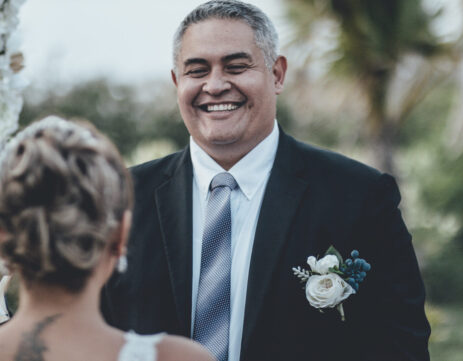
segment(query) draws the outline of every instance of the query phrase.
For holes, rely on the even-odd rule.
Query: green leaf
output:
[[[337,274],[343,278],[345,277],[345,274],[342,272],[336,267],[332,268],[329,268],[329,270],[332,274],[333,273]]]
[[[325,254],[325,256],[328,255],[334,255],[338,258],[340,266],[342,263],[343,265],[343,259],[341,255],[336,249],[335,247],[331,245],[328,249]]]

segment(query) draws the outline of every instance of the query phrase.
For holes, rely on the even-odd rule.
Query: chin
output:
[[[223,146],[235,144],[237,141],[237,139],[233,138],[216,138],[208,142],[210,144],[214,146]]]

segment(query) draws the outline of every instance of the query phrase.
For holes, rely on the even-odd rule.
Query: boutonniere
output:
[[[371,268],[370,264],[363,259],[359,258],[359,253],[356,249],[351,252],[351,257],[343,261],[341,254],[332,246],[330,246],[324,257],[318,260],[313,256],[308,257],[307,263],[310,267],[310,271],[299,266],[291,268],[294,273],[305,285],[306,297],[312,307],[313,306],[323,313],[323,309],[336,307],[340,314],[343,322],[345,318],[342,302],[352,294],[355,294],[359,289],[359,285],[365,278],[367,273]]]

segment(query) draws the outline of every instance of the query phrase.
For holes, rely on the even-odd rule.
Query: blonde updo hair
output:
[[[89,123],[76,123],[53,116],[34,123],[23,130],[7,145],[0,156],[0,229],[6,234],[0,245],[0,254],[10,270],[18,270],[27,284],[37,282],[61,286],[76,293],[81,290],[98,262],[102,253],[121,221],[125,211],[131,208],[133,193],[130,178],[119,153],[112,143]]]

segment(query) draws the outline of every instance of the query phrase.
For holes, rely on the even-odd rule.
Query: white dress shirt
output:
[[[272,132],[251,151],[228,171],[236,180],[238,187],[232,192],[230,197],[232,222],[231,231],[231,252],[232,256],[231,275],[231,284],[229,348],[229,361],[239,361],[240,355],[249,267],[256,228],[265,189],[275,157],[278,145],[279,132],[276,119]],[[192,294],[192,317],[191,330],[193,331],[195,313],[200,274],[202,239],[206,207],[209,195],[209,187],[214,175],[226,171],[218,164],[190,137],[190,150],[193,167],[193,247]]]

